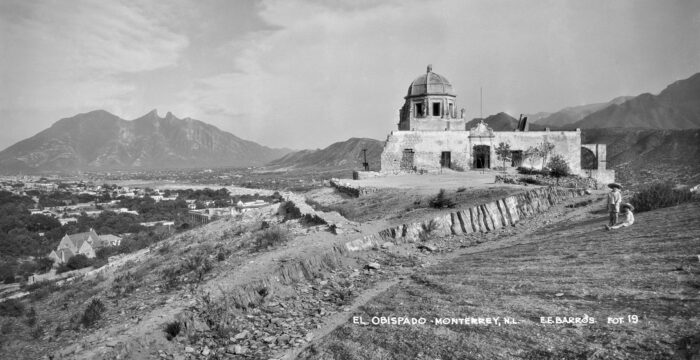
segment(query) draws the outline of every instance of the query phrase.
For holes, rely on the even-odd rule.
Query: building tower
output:
[[[456,97],[451,84],[446,78],[432,71],[432,65],[428,65],[426,73],[416,78],[409,87],[404,104],[400,111],[400,118],[397,130],[404,131],[428,131],[465,130],[464,110],[457,112],[455,102]]]

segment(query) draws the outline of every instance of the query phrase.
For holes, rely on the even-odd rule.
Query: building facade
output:
[[[614,171],[605,169],[605,144],[581,144],[581,131],[528,131],[526,126],[512,131],[494,131],[483,121],[475,126],[468,128],[468,123],[464,118],[464,109],[457,111],[455,94],[451,84],[446,78],[433,72],[432,67],[428,65],[427,72],[414,80],[409,87],[404,104],[399,113],[398,130],[390,133],[387,138],[381,158],[381,173],[386,174],[395,174],[415,172],[438,172],[446,168],[459,171],[475,169],[486,169],[504,165],[498,158],[495,150],[502,142],[510,147],[509,160],[505,163],[506,167],[514,167],[523,166],[535,168],[543,168],[543,159],[530,154],[527,150],[548,143],[554,145],[548,156],[559,155],[563,157],[570,167],[573,174],[589,177],[595,177],[602,182],[614,182]],[[583,171],[581,167],[581,151],[592,151],[597,158],[597,168]]]

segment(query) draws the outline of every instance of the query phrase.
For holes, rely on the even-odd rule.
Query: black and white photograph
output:
[[[700,0],[0,0],[0,359],[328,360],[535,360],[700,359]]]

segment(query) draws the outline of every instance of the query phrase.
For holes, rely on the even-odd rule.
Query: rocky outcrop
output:
[[[415,242],[435,237],[442,237],[450,235],[458,235],[493,231],[508,226],[512,226],[526,218],[538,213],[544,212],[552,206],[570,198],[581,196],[585,194],[584,189],[567,189],[550,187],[548,188],[539,188],[484,204],[441,215],[425,221],[406,224],[383,230],[376,234],[372,234],[345,243],[345,249],[349,251],[359,251],[372,248],[388,241],[395,243]]]

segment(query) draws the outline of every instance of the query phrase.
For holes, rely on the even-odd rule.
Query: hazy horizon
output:
[[[351,137],[385,138],[395,127],[408,85],[432,63],[434,71],[450,80],[457,94],[457,108],[465,108],[468,119],[480,116],[479,92],[483,88],[483,116],[504,112],[514,115],[556,111],[566,107],[603,102],[619,97],[659,92],[671,83],[700,72],[700,2],[694,1],[474,1],[332,1],[206,1],[180,0],[172,2],[71,1],[67,2],[5,0],[0,3],[0,42],[5,50],[0,57],[0,117],[4,131],[0,135],[0,150],[37,133],[62,118],[100,109],[131,121],[156,108],[161,117],[170,111],[179,118],[191,117],[269,147],[300,149],[322,148]]]

